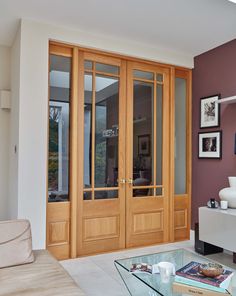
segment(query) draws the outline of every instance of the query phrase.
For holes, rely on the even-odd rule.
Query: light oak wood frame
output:
[[[125,247],[125,184],[118,182],[118,187],[112,187],[96,188],[94,183],[95,169],[95,82],[96,74],[103,75],[107,77],[117,77],[119,80],[119,138],[118,142],[119,150],[118,162],[119,162],[118,180],[125,179],[125,117],[126,109],[125,99],[126,89],[126,62],[120,59],[111,57],[111,58],[100,55],[87,52],[81,52],[79,59],[80,63],[79,86],[80,84],[79,101],[79,126],[84,127],[84,73],[91,73],[93,84],[93,95],[92,132],[92,162],[91,173],[92,177],[91,188],[85,190],[83,182],[84,152],[84,131],[80,127],[80,139],[79,168],[78,168],[80,176],[78,182],[79,191],[78,200],[78,216],[77,225],[78,229],[77,236],[77,254],[78,256],[107,251],[121,249]],[[84,60],[89,61],[118,66],[121,72],[117,75],[96,71],[95,67],[91,70],[84,70]],[[118,190],[118,198],[110,199],[102,199],[96,200],[94,194],[95,190],[100,191]],[[83,192],[92,192],[92,200],[83,200]],[[101,225],[103,228],[101,231]]]
[[[172,227],[170,227],[170,241],[178,241],[185,240],[190,238],[191,216],[191,197],[192,175],[192,71],[190,70],[171,67],[171,103],[170,116],[171,138],[170,165],[170,186],[171,198],[170,203],[171,221]],[[175,78],[181,78],[186,80],[186,148],[186,194],[175,194],[175,161],[174,157],[175,153],[174,149],[175,145]]]
[[[75,230],[74,229],[74,223],[71,223],[71,219],[72,203],[73,205],[73,214],[76,209],[76,204],[74,205],[76,201],[75,195],[76,189],[76,183],[74,180],[75,175],[71,173],[75,170],[74,165],[71,160],[76,158],[77,152],[74,148],[74,137],[71,136],[72,129],[70,129],[70,146],[69,159],[70,159],[69,170],[69,201],[61,202],[57,203],[53,202],[48,202],[48,177],[47,179],[47,192],[46,196],[47,200],[46,227],[46,245],[48,250],[53,253],[56,258],[61,259],[66,259],[74,255],[71,243],[73,242]],[[71,58],[72,72],[70,102],[70,125],[75,123],[72,122],[76,117],[76,108],[74,108],[76,93],[76,88],[74,88],[73,83],[75,80],[74,66],[72,61],[76,62],[76,56],[77,48],[74,49],[62,46],[58,46],[54,44],[49,44],[49,54],[65,57]],[[48,109],[49,111],[50,91],[50,84],[49,82],[48,94],[49,92]],[[48,127],[48,136],[49,134],[49,125]],[[50,65],[50,58],[49,60],[49,67]],[[48,170],[46,175],[48,176]]]
[[[83,145],[80,146],[81,140],[78,136],[79,127],[84,126],[83,117],[79,116],[79,110],[83,110],[83,102],[77,98],[83,97],[83,89],[77,86],[82,84],[84,72],[80,70],[83,69],[83,57],[84,53],[101,55],[101,61],[107,57],[111,58],[120,59],[125,63],[128,61],[142,63],[146,65],[162,67],[168,69],[171,74],[170,96],[171,100],[169,108],[170,116],[170,151],[169,174],[170,178],[169,189],[169,241],[176,241],[189,238],[190,223],[191,215],[191,134],[191,92],[192,88],[191,81],[191,70],[185,68],[177,67],[147,60],[134,58],[129,56],[122,55],[62,43],[54,41],[50,41],[50,53],[63,56],[69,56],[73,57],[72,81],[71,114],[71,144],[70,187],[70,201],[58,204],[54,203],[47,203],[47,239],[46,237],[47,248],[59,259],[73,258],[80,255],[77,249],[80,248],[79,235],[82,231],[81,225],[78,222],[78,217],[82,217],[83,209],[79,203],[79,196],[83,196],[83,172],[77,168],[83,167],[83,159],[78,156],[83,155]],[[187,109],[188,126],[187,135],[187,194],[183,196],[174,196],[174,112],[174,99],[175,95],[174,88],[174,84],[175,74],[178,77],[185,77],[187,81],[188,104]],[[56,237],[60,244],[50,244],[50,224],[61,220],[64,224],[61,231],[56,231]],[[179,230],[177,226],[182,221],[177,221],[174,213],[179,210],[187,210],[187,226]],[[61,237],[66,237],[66,242],[61,242]],[[122,244],[119,248],[124,248],[125,239]],[[130,174],[127,170],[126,177]],[[123,112],[127,112],[125,106]],[[122,227],[125,228],[125,220]],[[48,193],[46,197],[48,201]]]
[[[126,180],[132,179],[133,175],[133,81],[139,81],[153,83],[154,91],[153,133],[154,137],[153,150],[154,151],[153,156],[154,186],[144,186],[141,188],[154,188],[154,196],[137,197],[133,197],[133,190],[135,187],[130,183],[126,188],[126,246],[131,247],[161,243],[169,241],[169,156],[169,144],[170,140],[169,135],[169,130],[170,86],[170,70],[166,67],[161,67],[135,62],[129,62],[127,69],[128,78],[127,89],[127,96],[129,99],[127,103],[127,118],[131,119],[127,123],[126,144],[127,142],[126,153],[127,160],[126,167]],[[156,179],[156,148],[157,144],[156,133],[156,90],[157,84],[161,84],[163,88],[162,107],[162,178],[162,186],[155,185]],[[133,70],[139,70],[143,71],[163,74],[163,83],[158,82],[155,77],[153,81],[144,79],[134,78],[133,75]],[[155,188],[159,188],[162,187],[162,196],[155,196]]]

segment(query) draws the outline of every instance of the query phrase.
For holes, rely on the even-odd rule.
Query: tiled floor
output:
[[[126,250],[98,255],[63,261],[61,263],[63,266],[88,296],[127,296],[129,295],[114,265],[114,260],[124,258],[146,254],[172,250],[179,248],[183,248],[194,251],[193,241],[184,241],[184,242],[139,248]],[[236,269],[236,265],[232,263],[232,256],[224,253],[222,254],[217,254],[209,256],[212,259]]]

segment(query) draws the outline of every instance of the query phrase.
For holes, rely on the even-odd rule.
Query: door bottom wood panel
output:
[[[47,249],[59,260],[66,259],[70,257],[70,202],[52,202],[48,203],[47,212]]]
[[[174,237],[175,241],[186,240],[190,238],[190,203],[189,196],[187,195],[177,195],[176,197],[175,195],[174,206]]]

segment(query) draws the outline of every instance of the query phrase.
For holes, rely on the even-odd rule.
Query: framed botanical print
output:
[[[150,154],[150,135],[140,135],[142,136],[138,136],[138,155],[147,156],[151,155]]]
[[[216,159],[220,159],[222,156],[222,131],[217,131],[215,132],[203,132],[198,134],[199,138],[199,139],[198,143],[199,147],[198,157],[201,158]]]
[[[211,96],[201,98],[200,103],[200,128],[204,128],[219,127],[220,125],[220,105],[217,101],[220,99],[220,95],[219,94]]]

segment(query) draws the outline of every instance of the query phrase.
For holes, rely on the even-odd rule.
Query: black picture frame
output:
[[[141,156],[150,156],[150,135],[148,134],[144,135],[142,135],[138,136],[138,155]]]
[[[222,157],[222,131],[220,130],[221,131],[203,132],[199,132],[198,135],[198,158],[201,159],[221,159]]]
[[[234,143],[234,153],[236,156],[236,134],[235,132]]]
[[[220,104],[215,102],[221,98],[221,96],[220,94],[216,94],[214,95],[200,98],[200,127],[201,129],[208,128],[216,127],[220,127]]]

